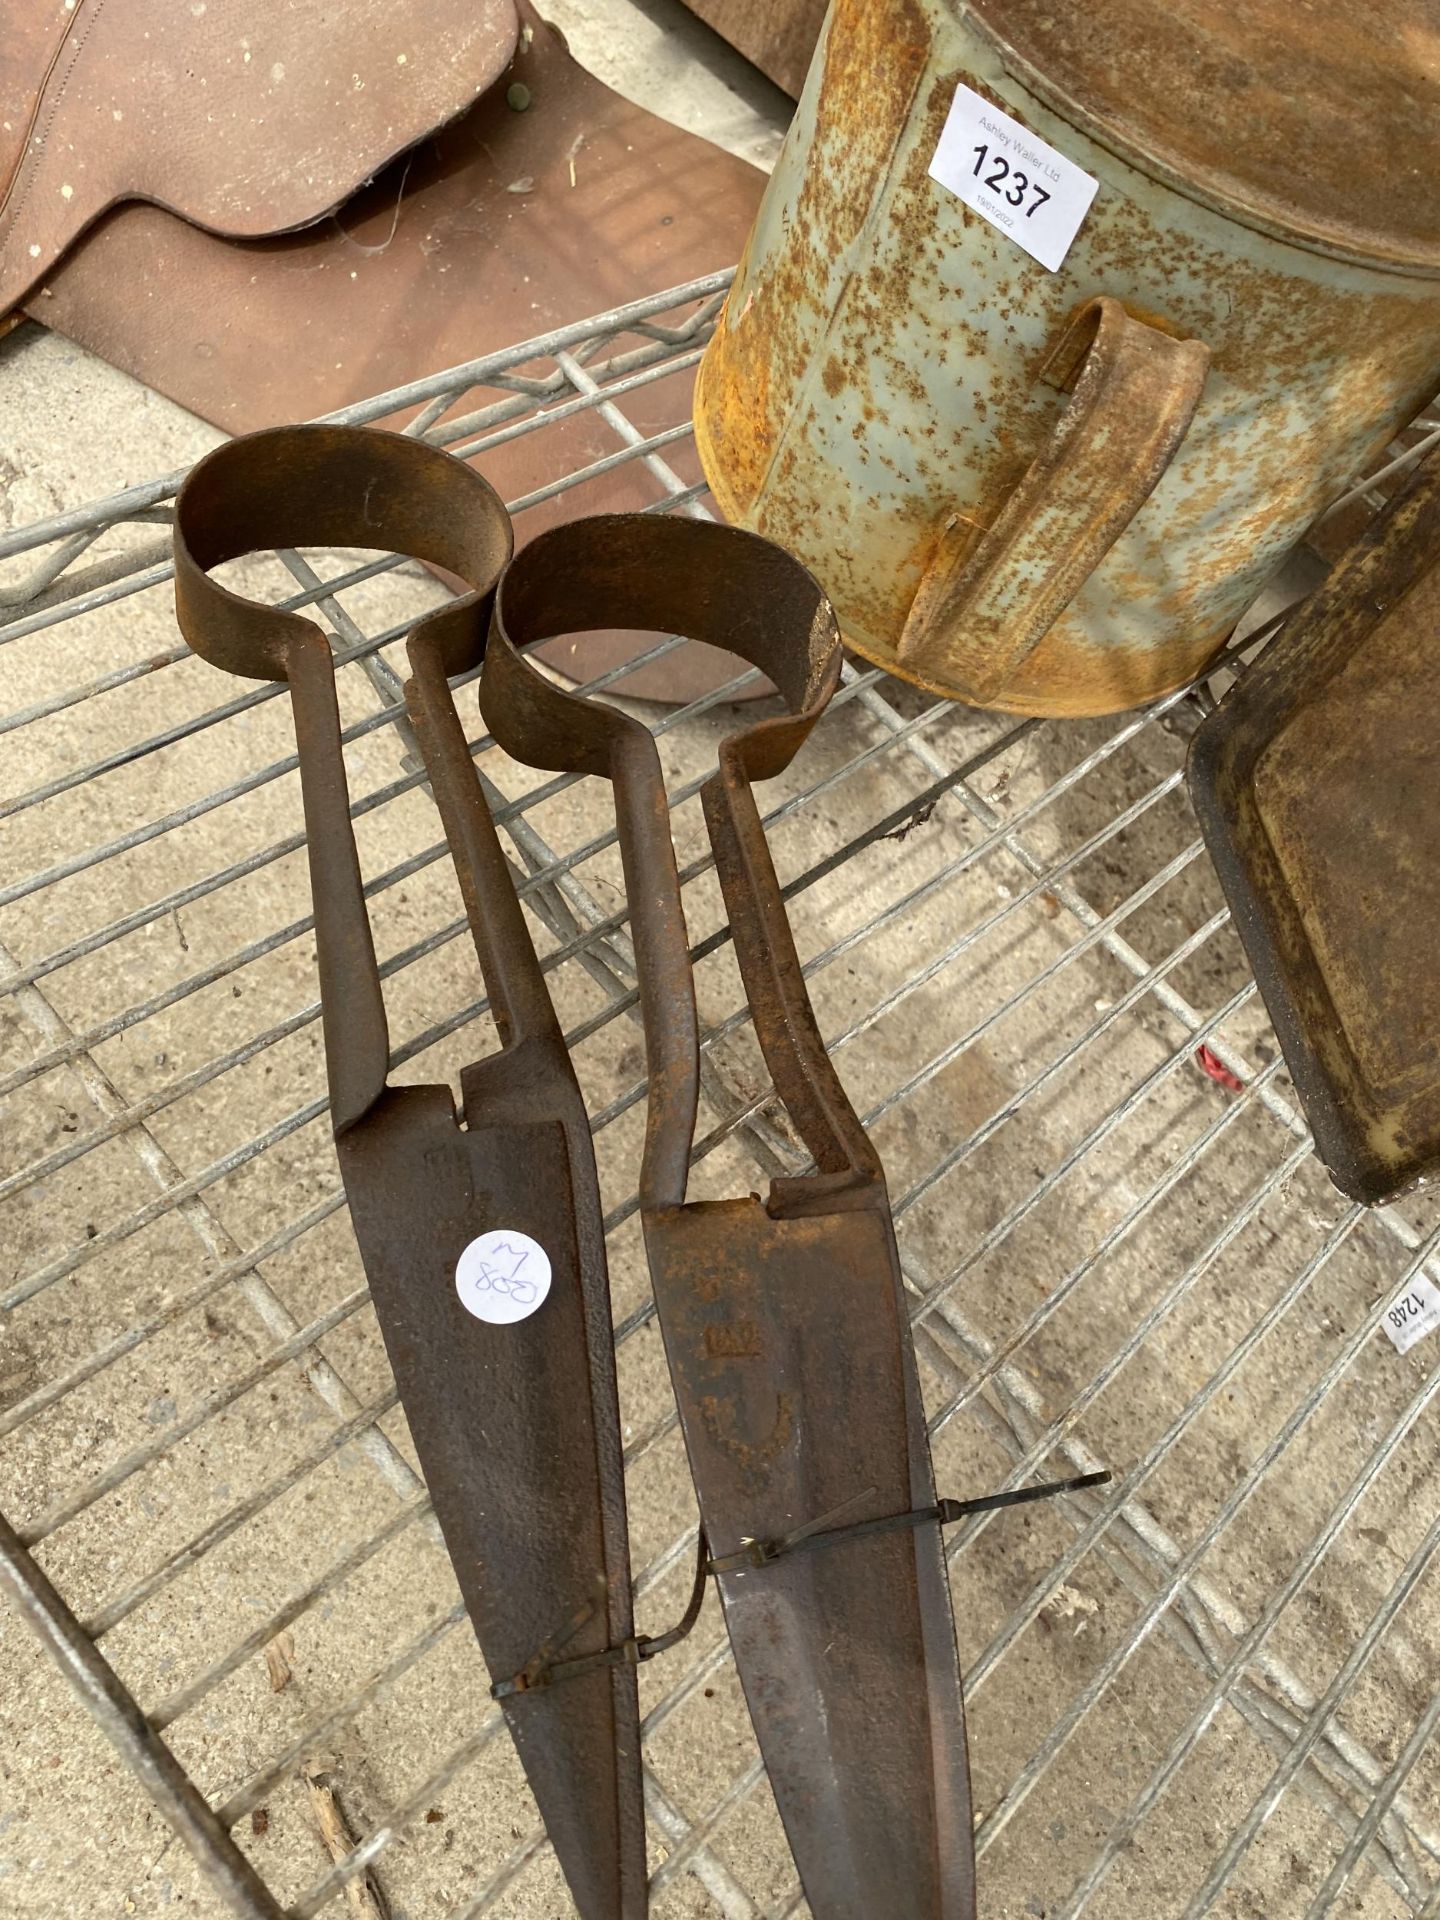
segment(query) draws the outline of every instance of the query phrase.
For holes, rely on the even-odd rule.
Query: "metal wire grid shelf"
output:
[[[1039,724],[947,706],[871,671],[854,672],[792,776],[767,790],[769,828],[823,1029],[888,1165],[943,1491],[960,1495],[1104,1465],[1114,1485],[1019,1514],[976,1516],[948,1542],[970,1717],[984,1914],[1440,1914],[1437,1802],[1435,1368],[1375,1338],[1383,1313],[1433,1258],[1440,1224],[1418,1204],[1367,1214],[1341,1201],[1319,1169],[1186,804],[1180,771],[1197,695],[1107,722]],[[173,631],[163,531],[178,474],[0,539],[24,572],[6,588],[12,770],[0,902],[6,1353],[0,1399],[3,1582],[223,1894],[243,1913],[550,1914],[569,1910],[432,1527],[353,1247],[327,1134],[295,764],[285,704],[194,662]],[[476,748],[589,1097],[607,1205],[640,1621],[667,1619],[689,1576],[695,1517],[643,1275],[632,1182],[645,1089],[626,916],[604,790],[525,774],[482,739]],[[391,650],[437,586],[392,559],[289,555],[255,565],[334,629],[356,819],[398,1052],[418,1078],[440,1078],[492,1043],[437,822],[408,749]],[[697,1636],[641,1677],[655,1913],[774,1919],[804,1911],[710,1598]],[[414,408],[408,429],[470,454],[594,409],[664,510],[704,511],[702,492],[666,462],[686,424],[645,436],[626,418],[626,397],[697,360],[727,280],[717,275],[478,360],[336,416],[358,422]],[[738,683],[657,719],[696,955],[708,1103],[691,1191],[731,1193],[800,1161],[752,1043],[694,801]],[[516,512],[594,477],[560,467]],[[333,1791],[328,1854],[312,1819],[319,1780]],[[145,1913],[159,1883],[140,1862],[130,1896]]]

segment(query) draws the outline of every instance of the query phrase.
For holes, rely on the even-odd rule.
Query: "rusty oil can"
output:
[[[858,653],[924,686],[982,705],[1022,713],[1088,715],[1138,706],[1190,681],[1212,660],[1265,579],[1355,471],[1427,400],[1440,380],[1440,8],[1434,0],[1326,0],[1301,10],[1274,0],[1104,0],[1083,9],[1041,0],[835,0],[791,131],[697,386],[697,436],[709,483],[727,517],[785,544],[820,576]],[[1039,152],[1051,149],[1095,182],[1093,200],[1055,271],[929,173],[962,87]]]

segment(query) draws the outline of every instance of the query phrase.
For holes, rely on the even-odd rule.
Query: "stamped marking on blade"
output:
[[[791,1443],[795,1425],[793,1400],[787,1392],[776,1395],[776,1413],[770,1433],[755,1441],[742,1437],[745,1426],[732,1395],[703,1395],[698,1401],[699,1412],[712,1445],[731,1459],[737,1467],[746,1490],[755,1494],[768,1488],[773,1462]]]
[[[762,1333],[757,1323],[749,1320],[708,1324],[704,1331],[704,1343],[707,1356],[714,1359],[762,1357],[764,1352]]]
[[[483,1233],[466,1246],[456,1265],[456,1291],[463,1307],[478,1319],[493,1324],[509,1324],[528,1318],[540,1308],[549,1293],[552,1273],[549,1257],[537,1241],[522,1232],[497,1228]]]

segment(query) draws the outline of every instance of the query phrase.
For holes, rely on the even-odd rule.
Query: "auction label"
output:
[[[967,86],[959,86],[930,169],[930,175],[1053,272],[1061,266],[1094,198],[1099,183],[1064,155]]]
[[[1385,1312],[1381,1324],[1398,1353],[1405,1354],[1420,1340],[1440,1325],[1440,1290],[1425,1276],[1417,1275]]]
[[[513,1230],[490,1230],[468,1243],[456,1265],[455,1281],[458,1297],[468,1313],[491,1324],[509,1324],[528,1318],[543,1304],[551,1287],[551,1263],[544,1249],[531,1237]]]

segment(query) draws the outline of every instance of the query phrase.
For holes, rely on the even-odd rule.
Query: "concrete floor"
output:
[[[818,1013],[843,1072],[887,1163],[911,1285],[959,1284],[919,1337],[931,1408],[964,1398],[935,1443],[942,1488],[987,1491],[1085,1390],[1068,1439],[1122,1473],[1192,1404],[1196,1415],[1144,1488],[1145,1512],[1045,1588],[1077,1528],[1051,1507],[994,1519],[968,1535],[954,1569],[978,1814],[992,1816],[1049,1728],[1132,1639],[1137,1649],[985,1854],[981,1883],[985,1920],[1050,1917],[1207,1692],[1206,1648],[1223,1662],[1434,1367],[1433,1342],[1402,1359],[1372,1338],[1207,1556],[1184,1602],[1140,1634],[1147,1601],[1406,1269],[1394,1236],[1367,1220],[1326,1259],[1296,1304],[1201,1408],[1194,1399],[1342,1221],[1342,1202],[1313,1162],[1266,1188],[1293,1139],[1255,1097],[1237,1102],[1192,1066],[1183,1025],[1149,999],[1125,1005],[1133,975],[1101,944],[1084,949],[1069,905],[953,794],[907,836],[871,845],[797,897],[792,916],[806,957],[857,934],[813,980]],[[0,1508],[21,1525],[170,1428],[175,1444],[46,1540],[44,1566],[85,1619],[292,1466],[295,1485],[107,1630],[104,1649],[181,1758],[212,1799],[242,1795],[237,1836],[282,1901],[294,1900],[327,1866],[312,1796],[292,1764],[248,1790],[294,1738],[420,1636],[425,1653],[312,1754],[358,1835],[416,1792],[475,1727],[486,1680],[442,1552],[419,1521],[355,1564],[289,1626],[283,1689],[247,1636],[392,1518],[416,1489],[402,1416],[300,1472],[335,1424],[311,1381],[290,1365],[186,1435],[195,1408],[298,1325],[348,1301],[363,1279],[345,1215],[332,1212],[294,1245],[205,1294],[154,1337],[0,1442]],[[104,1251],[10,1317],[0,1354],[1,1411],[335,1193],[334,1153],[320,1115],[133,1236],[106,1238],[157,1186],[125,1141],[100,1146],[0,1207],[7,1284],[95,1237]],[[1319,1697],[1434,1517],[1434,1409],[1427,1408],[1267,1643],[1272,1669],[1230,1696],[1087,1914],[1178,1915],[1286,1748],[1281,1735]],[[17,1620],[0,1610],[0,1916],[219,1915],[224,1909]],[[657,1916],[769,1914],[792,1882],[765,1785],[728,1806],[724,1797],[755,1751],[712,1599],[686,1653],[641,1675],[647,1710],[693,1673],[649,1740]],[[63,341],[27,326],[0,344],[2,523],[16,526],[195,458],[215,433]],[[1171,781],[1067,878],[1102,916],[1175,860],[1176,872],[1124,921],[1125,938],[1152,962],[1172,953],[1221,903],[1175,775],[1185,730],[1152,721],[1025,825],[1033,858],[1053,864]],[[578,54],[615,85],[757,159],[774,154],[783,103],[665,0],[547,0]],[[289,754],[286,703],[270,700],[6,822],[4,875],[27,873]],[[304,860],[295,853],[50,975],[44,991],[58,1018],[85,1027],[308,912]],[[298,797],[288,776],[0,914],[0,941],[24,960],[295,831]],[[450,1914],[535,1835],[535,1814],[503,1735],[433,1790],[377,1873],[393,1920]],[[122,1103],[145,1100],[314,1002],[313,954],[306,939],[272,949],[93,1051]],[[856,701],[837,708],[768,805],[835,777],[775,827],[776,864],[788,879],[923,792],[933,774]],[[162,1185],[208,1167],[321,1092],[314,1021],[158,1109],[147,1125]],[[620,1351],[635,1567],[662,1560],[640,1606],[651,1631],[679,1611],[688,1568],[664,1558],[694,1514],[656,1334],[642,1329]],[[4,789],[9,795],[233,699],[236,684],[189,660],[14,736]],[[1273,1920],[1306,1915],[1340,1842],[1320,1803],[1347,1790],[1345,1757],[1327,1753],[1325,1774],[1286,1795],[1213,1911]],[[174,646],[173,613],[163,587],[6,649],[3,709]],[[1432,1694],[1440,1598],[1432,1578],[1405,1608],[1344,1707],[1346,1733],[1388,1767]],[[1000,754],[974,782],[981,804],[1012,821],[1124,728],[1112,720],[1039,731]],[[60,1068],[17,1095],[4,1122],[7,1168],[57,1151],[98,1124],[85,1084]],[[479,991],[466,945],[452,940],[397,977],[387,995],[397,1046]],[[449,865],[435,861],[375,900],[381,958],[446,925],[461,911]],[[369,1305],[357,1302],[319,1344],[357,1406],[385,1401],[390,1379]],[[744,1191],[794,1146],[772,1102],[760,1140],[735,1137],[697,1166],[692,1198]],[[361,861],[377,874],[435,843],[434,810],[414,791],[363,817]],[[594,1109],[635,1086],[643,1065],[638,1028],[620,1017],[580,1046],[576,1063]],[[1243,955],[1227,927],[1174,967],[1169,984],[1207,1016],[1247,984]],[[571,1910],[552,1858],[538,1849],[492,1909],[515,1920],[561,1920]],[[562,852],[608,825],[608,801],[588,784],[540,806],[533,824]],[[345,606],[368,632],[405,620],[433,589],[406,572],[347,593]],[[631,1194],[644,1109],[633,1105],[596,1137],[607,1207]],[[926,722],[924,748],[951,766],[1001,734],[999,719],[953,708]],[[711,764],[726,717],[709,715],[664,738],[672,786]],[[648,1287],[633,1217],[610,1240],[617,1321],[643,1302]],[[442,1079],[493,1042],[482,1020],[428,1048],[403,1077]],[[1394,1920],[1413,1908],[1367,1863],[1333,1911]],[[356,797],[396,778],[399,743],[384,729],[347,754]],[[755,1097],[766,1083],[746,1027],[711,1055],[732,1096]],[[0,1072],[41,1049],[30,1002],[0,1000]],[[739,1003],[734,966],[724,950],[698,971],[702,1016],[718,1022]],[[1224,1029],[1255,1071],[1275,1062],[1274,1040],[1253,997]],[[567,1028],[602,1008],[601,989],[573,963],[551,977]],[[584,883],[607,912],[623,899],[613,850],[585,862]],[[1188,1273],[1185,1294],[1120,1367],[1116,1357],[1167,1286]],[[686,889],[692,939],[720,917],[709,875]],[[1436,1806],[1440,1757],[1431,1747],[1407,1787],[1416,1808]],[[694,803],[675,814],[681,866],[705,846]],[[374,691],[347,669],[346,719],[374,712]],[[230,1648],[245,1653],[189,1707],[184,1694]],[[484,764],[515,794],[535,778],[492,753]],[[1027,1094],[1046,1064],[1084,1041],[1075,1063]],[[884,682],[902,722],[929,703]],[[676,1846],[719,1805],[698,1855]],[[985,1024],[933,1072],[938,1047]],[[1090,1136],[1142,1086],[1121,1123]]]

